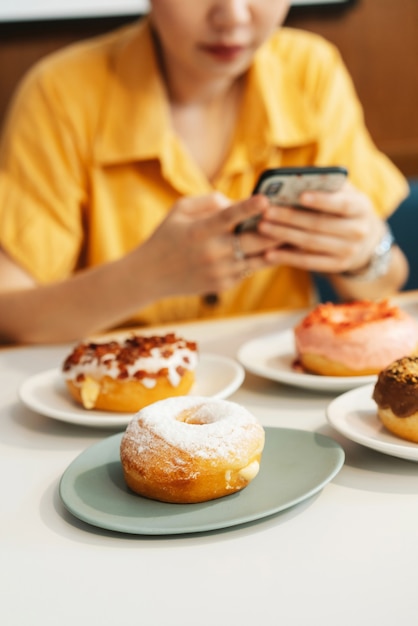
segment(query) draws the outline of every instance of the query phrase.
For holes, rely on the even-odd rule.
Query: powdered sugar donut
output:
[[[328,376],[359,376],[377,374],[391,362],[401,357],[415,353],[418,347],[418,324],[412,317],[398,307],[385,300],[380,302],[368,301],[360,301],[341,304],[327,303],[319,305],[312,311],[295,327],[294,332],[297,356],[305,371]]]
[[[90,342],[78,344],[64,362],[62,370],[68,388],[73,398],[85,408],[134,413],[146,405],[167,397],[188,394],[195,380],[195,369],[198,361],[197,344],[179,337],[172,333],[160,336],[145,336],[134,334],[124,339],[105,341],[101,343]]]
[[[258,473],[264,442],[264,430],[253,415],[240,405],[229,401],[202,397],[187,396],[166,399],[144,408],[131,420],[122,438],[120,452],[126,484],[135,492],[151,499],[175,503],[189,503],[206,501],[231,494],[244,488]]]

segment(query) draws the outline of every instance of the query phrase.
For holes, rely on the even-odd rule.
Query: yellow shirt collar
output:
[[[120,162],[153,158],[161,154],[167,135],[167,131],[171,132],[167,106],[167,100],[158,67],[148,21],[147,19],[132,28],[128,29],[111,56],[110,61],[108,89],[103,101],[102,121],[94,156],[101,164],[112,164]]]
[[[139,160],[160,159],[169,176],[171,168],[175,168],[176,183],[181,185],[181,163],[185,164],[185,185],[192,172],[196,179],[196,184],[202,185],[204,177],[194,165],[174,135],[171,125],[166,94],[157,61],[149,21],[147,17],[127,31],[112,55],[110,71],[113,75],[103,103],[102,120],[95,149],[96,162],[106,165]],[[244,99],[233,146],[225,167],[230,172],[261,157],[264,150],[272,145],[283,149],[297,147],[315,142],[316,133],[316,121],[302,89],[290,74],[277,44],[280,35],[279,31],[274,37],[274,49],[269,41],[259,50],[249,71]]]

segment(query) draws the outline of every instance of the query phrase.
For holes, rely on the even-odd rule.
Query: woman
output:
[[[142,21],[55,54],[33,69],[16,95],[6,126],[0,151],[0,338],[10,342],[43,343],[74,340],[90,333],[124,323],[147,324],[260,310],[308,306],[314,301],[310,272],[324,272],[343,298],[383,297],[399,289],[406,279],[407,264],[401,251],[390,243],[384,220],[406,194],[406,181],[370,141],[351,82],[335,49],[318,37],[280,27],[289,9],[289,0],[152,0],[150,15]],[[313,165],[345,165],[351,177],[341,191],[328,194],[313,191],[301,196],[299,204],[307,209],[271,206],[263,195],[250,196],[258,175],[269,166]],[[261,212],[262,218],[255,233],[234,234],[238,223]]]

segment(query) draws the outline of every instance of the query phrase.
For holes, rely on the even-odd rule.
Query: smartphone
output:
[[[268,169],[261,174],[253,191],[253,194],[265,194],[273,204],[289,206],[298,206],[298,197],[304,191],[308,190],[329,191],[336,191],[342,186],[348,175],[348,170],[341,166],[330,166],[326,167],[313,166],[309,167],[296,167]],[[235,229],[236,233],[255,230],[261,216],[256,215],[237,225]]]

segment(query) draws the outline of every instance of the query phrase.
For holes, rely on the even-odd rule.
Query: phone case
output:
[[[333,167],[282,168],[267,170],[261,175],[253,193],[261,193],[267,195],[272,203],[277,204],[295,206],[299,196],[302,192],[310,189],[330,192],[338,190],[342,185],[347,176],[347,171],[344,167]]]
[[[302,192],[310,189],[315,190],[332,192],[337,190],[341,187],[347,176],[348,172],[346,168],[339,166],[317,167],[307,167],[279,168],[265,170],[261,175],[254,189],[253,194],[260,193],[268,196],[271,203],[280,205],[297,206],[298,197]],[[260,217],[255,216],[236,226],[235,232],[238,233],[255,229]]]

